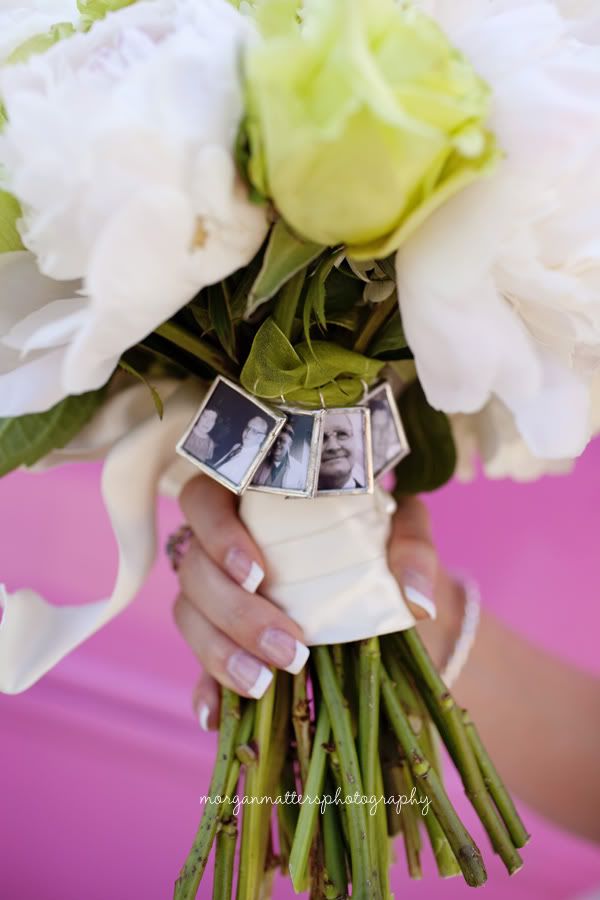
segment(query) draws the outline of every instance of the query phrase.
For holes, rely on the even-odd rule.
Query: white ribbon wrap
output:
[[[391,517],[396,505],[390,495],[376,487],[375,494],[317,498],[311,500],[283,498],[277,495],[250,491],[242,497],[239,514],[263,552],[269,573],[269,597],[302,627],[308,645],[342,643],[403,630],[413,626],[415,621],[386,562],[386,549]]]
[[[174,447],[196,411],[203,393],[199,385],[189,382],[178,386],[171,382],[158,386],[166,404],[163,420],[158,419],[146,388],[140,384],[116,394],[70,446],[44,459],[44,467],[80,460],[105,458],[102,476],[102,493],[118,546],[119,562],[112,596],[84,605],[54,606],[33,590],[23,589],[9,595],[0,583],[0,603],[4,610],[0,626],[0,692],[15,694],[27,689],[69,653],[128,606],[144,583],[156,556],[155,509],[159,485],[174,495],[197,470],[175,454]],[[379,490],[373,495],[288,501],[275,495],[249,492],[242,499],[241,514],[264,552],[270,570],[270,597],[303,627],[309,643],[339,643],[411,627],[415,623],[384,560],[393,500]]]
[[[26,690],[69,653],[128,606],[144,583],[156,556],[155,509],[159,482],[175,461],[174,446],[199,405],[202,394],[190,382],[173,391],[172,383],[165,388],[172,392],[166,403],[162,421],[157,417],[146,387],[138,386],[115,396],[92,424],[64,451],[58,451],[45,461],[52,465],[69,460],[91,459],[107,454],[102,475],[102,493],[118,546],[119,558],[118,569],[112,595],[108,598],[80,606],[56,606],[50,604],[36,592],[26,589],[8,595],[0,583],[0,603],[4,610],[0,627],[0,691],[12,694]],[[196,472],[188,463],[187,478]]]

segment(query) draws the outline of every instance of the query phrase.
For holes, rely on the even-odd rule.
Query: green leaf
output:
[[[18,46],[9,56],[5,63],[12,64],[21,63],[27,61],[31,56],[44,52],[60,41],[75,34],[77,29],[69,22],[54,24],[47,32],[33,36]]]
[[[384,364],[330,342],[323,341],[303,342],[294,347],[272,318],[268,318],[261,326],[256,335],[249,355],[240,377],[243,386],[258,397],[271,400],[283,400],[291,404],[297,403],[314,408],[324,406],[345,406],[358,402],[363,394],[363,382],[371,383],[378,375]]]
[[[212,329],[212,325],[210,316],[208,310],[201,306],[195,302],[188,305],[188,308],[192,315],[194,320],[200,329],[202,335],[209,333]]]
[[[248,301],[248,297],[260,269],[261,263],[260,255],[254,257],[252,261],[238,273],[228,279],[226,283],[231,294],[230,307],[233,321],[236,322],[243,319]]]
[[[249,318],[263,303],[272,298],[283,285],[296,273],[307,266],[323,252],[324,248],[320,245],[301,240],[292,233],[281,218],[274,225],[270,234],[261,269],[249,295],[244,317]]]
[[[147,387],[151,394],[158,416],[162,420],[164,413],[164,405],[161,397],[158,391],[139,370],[122,358],[119,363],[120,368],[140,381]]]
[[[305,270],[299,270],[286,284],[281,290],[274,305],[273,314],[273,318],[285,336],[289,339],[292,333],[294,323],[300,298],[305,280]]]
[[[369,352],[374,356],[381,356],[392,353],[396,353],[407,348],[407,343],[402,324],[401,318],[399,312],[396,312],[390,320],[382,327],[377,336],[369,348]]]
[[[397,480],[395,494],[399,496],[436,490],[451,479],[455,471],[457,458],[455,446],[448,417],[442,412],[434,409],[429,405],[419,382],[415,381],[406,387],[399,399],[398,405],[411,452],[397,466],[395,472]]]
[[[221,345],[232,361],[237,362],[236,342],[228,294],[224,284],[219,284],[208,287],[208,309],[211,325]]]
[[[21,210],[18,201],[11,195],[0,190],[0,253],[22,250],[23,246],[20,236],[17,230],[17,222],[21,215]]]
[[[111,12],[114,12],[133,4],[136,0],[77,0],[77,6],[82,18],[84,28],[89,29],[95,21],[102,19]]]
[[[303,314],[303,325],[306,342],[311,345],[310,330],[313,314],[322,329],[326,329],[325,305],[326,296],[325,283],[336,261],[336,255],[332,255],[322,261],[308,281],[308,289],[305,300]]]
[[[65,447],[88,422],[104,400],[105,390],[101,389],[79,395],[67,397],[52,408],[45,412],[10,418],[0,418],[0,477],[21,466],[31,466],[54,450]]]

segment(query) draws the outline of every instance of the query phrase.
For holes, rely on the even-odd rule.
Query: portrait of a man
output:
[[[370,410],[374,477],[376,478],[393,468],[409,451],[409,447],[400,418],[391,387],[388,383],[384,382],[371,391],[367,398],[367,404]]]
[[[255,488],[263,487],[271,491],[309,496],[314,492],[316,476],[319,430],[322,417],[321,414],[288,411],[286,423],[279,433],[267,455],[257,471],[252,483]]]
[[[236,493],[241,493],[247,487],[286,420],[285,415],[262,403],[228,380],[220,376],[214,382],[189,429],[177,446],[177,451],[189,461]]]
[[[242,431],[241,440],[235,444],[220,460],[216,461],[214,466],[215,470],[230,481],[236,483],[241,482],[254,461],[270,430],[268,420],[259,414],[249,419]]]
[[[360,493],[369,492],[372,487],[370,448],[368,430],[369,412],[362,408],[344,409],[327,411],[324,418],[321,456],[318,483],[318,493]]]

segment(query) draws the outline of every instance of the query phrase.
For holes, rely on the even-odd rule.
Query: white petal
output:
[[[583,450],[591,437],[591,410],[589,382],[585,381],[547,352],[540,351],[543,370],[543,385],[535,397],[524,397],[512,403],[516,424],[526,443],[535,455],[548,459],[576,458]]]
[[[116,366],[121,353],[141,340],[191,299],[203,284],[200,277],[192,279],[189,250],[193,239],[195,223],[191,208],[183,195],[173,191],[158,188],[137,196],[113,218],[97,240],[84,289],[90,299],[90,317],[69,348],[65,369],[65,382],[69,390],[76,393],[98,387],[106,381]]]
[[[88,301],[82,298],[70,298],[54,301],[27,316],[9,330],[1,340],[6,346],[16,350],[20,350],[23,355],[34,350],[60,347],[67,343],[86,319],[86,310],[88,306]]]
[[[67,395],[62,382],[62,370],[64,362],[64,349],[51,350],[20,363],[16,361],[14,351],[0,349],[0,374],[0,394],[0,417],[12,417],[30,413],[44,412],[63,399]]]
[[[0,254],[0,342],[3,335],[25,317],[43,308],[48,304],[74,294],[79,287],[78,283],[68,282],[59,282],[48,278],[40,273],[34,255],[25,251]]]

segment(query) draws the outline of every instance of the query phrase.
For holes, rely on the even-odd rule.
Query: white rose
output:
[[[22,0],[0,0],[0,62],[4,60],[18,47],[31,38],[46,32],[55,24],[68,22],[75,23],[79,18],[76,0],[32,0],[25,6]]]
[[[217,282],[253,259],[265,236],[267,227],[264,209],[250,203],[235,170],[232,151],[243,108],[239,70],[241,51],[254,34],[252,24],[223,0],[143,0],[98,22],[87,34],[74,35],[22,65],[8,66],[0,74],[0,89],[10,121],[0,139],[0,163],[7,171],[7,189],[19,198],[24,214],[20,229],[25,246],[34,253],[44,279],[18,254],[3,263],[2,279],[8,278],[11,265],[26,271],[33,286],[26,320],[12,304],[0,327],[0,393],[0,416],[44,410],[66,395],[79,393],[105,384],[121,355],[189,301],[202,287]],[[76,290],[55,282],[82,281]]]
[[[491,180],[472,185],[438,211],[398,253],[399,296],[405,329],[428,400],[448,413],[476,413],[496,397],[511,412],[517,430],[532,455],[561,461],[579,455],[592,434],[589,379],[600,362],[600,223],[598,156],[600,152],[600,55],[588,32],[586,43],[576,37],[585,30],[586,15],[597,16],[592,3],[563,0],[560,6],[570,6],[574,16],[566,19],[558,3],[545,0],[422,0],[493,88],[492,126],[507,156]],[[513,441],[514,427],[506,440]]]

